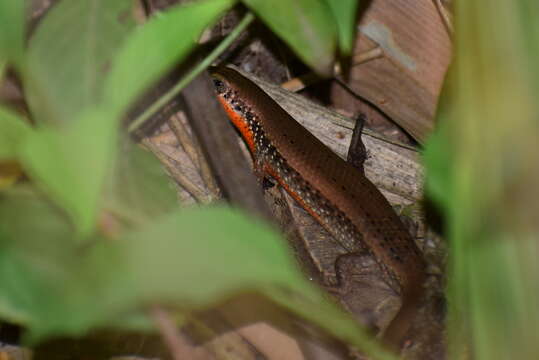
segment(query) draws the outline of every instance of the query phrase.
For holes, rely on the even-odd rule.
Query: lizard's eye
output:
[[[214,78],[213,81],[213,83],[218,94],[224,93],[226,89],[225,90],[225,86],[224,82],[218,79]]]

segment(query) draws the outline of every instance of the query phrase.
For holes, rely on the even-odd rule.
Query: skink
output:
[[[425,275],[423,258],[414,241],[386,199],[361,170],[340,158],[303,127],[253,82],[231,68],[220,67],[211,69],[218,98],[234,126],[239,130],[253,157],[257,175],[272,177],[350,253],[369,252],[380,266],[385,275],[400,284],[402,306],[383,334],[383,341],[393,348],[400,348],[412,321],[417,313],[422,295]]]

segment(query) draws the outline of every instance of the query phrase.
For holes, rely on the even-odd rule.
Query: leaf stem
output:
[[[249,12],[244,17],[238,24],[218,46],[204,59],[182,78],[168,91],[150,106],[129,125],[128,130],[131,133],[141,126],[142,124],[170,101],[198,75],[213,63],[217,58],[243,31],[255,18],[253,14]]]

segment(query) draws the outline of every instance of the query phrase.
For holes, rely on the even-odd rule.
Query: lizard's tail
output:
[[[382,338],[383,343],[388,345],[393,350],[399,353],[406,339],[406,336],[412,324],[418,313],[418,311],[423,300],[424,289],[423,286],[423,278],[421,275],[420,279],[416,279],[411,287],[410,287],[403,292],[401,307],[385,331]]]

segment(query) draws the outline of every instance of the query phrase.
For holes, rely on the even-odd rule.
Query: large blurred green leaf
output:
[[[144,231],[127,236],[129,271],[141,285],[139,296],[148,303],[166,300],[196,307],[206,306],[239,291],[256,290],[316,324],[372,353],[377,352],[379,359],[390,358],[362,333],[356,323],[346,314],[326,299],[325,295],[307,281],[291,256],[285,241],[272,230],[234,210],[222,207],[210,207],[176,213],[166,216],[163,220]]]
[[[84,110],[98,103],[102,96],[102,83],[110,64],[111,59],[134,24],[131,17],[131,8],[134,3],[130,0],[92,0],[80,1],[62,0],[46,14],[29,43],[27,67],[24,78],[26,94],[34,118],[42,122],[55,123],[63,123],[74,120]]]
[[[354,36],[356,32],[356,25],[358,5],[360,0],[325,0],[329,6],[334,16],[338,30],[339,47],[343,55],[350,55],[353,46]]]
[[[0,199],[0,305],[0,311],[2,318],[26,324],[32,324],[36,319],[36,313],[48,308],[55,303],[52,299],[55,295],[52,286],[57,287],[62,285],[69,272],[64,263],[66,258],[61,259],[61,254],[69,251],[74,246],[69,242],[72,229],[59,210],[41,199],[34,192],[27,188],[16,187],[3,193]]]
[[[440,97],[437,108],[437,126],[434,132],[430,136],[426,143],[422,156],[422,160],[429,166],[425,186],[425,191],[429,194],[429,198],[443,211],[447,211],[450,205],[452,196],[454,194],[452,177],[455,171],[454,166],[455,160],[453,156],[454,152],[450,151],[453,139],[448,136],[451,125],[451,120],[454,115],[452,112],[454,109],[449,95],[451,91],[450,79],[446,79]]]
[[[17,158],[18,150],[21,143],[32,130],[25,120],[15,113],[4,108],[0,107],[0,160],[11,159]]]
[[[536,65],[539,61],[539,43],[537,40],[539,37],[539,26],[536,25],[537,15],[537,3],[528,0],[526,1],[520,1],[515,4],[516,10],[519,14],[520,19],[522,19],[521,23],[522,29],[520,41],[522,41],[522,45],[527,49],[527,55],[525,59],[522,60],[526,62],[526,67],[530,69],[536,69]],[[539,71],[530,71],[528,75],[533,76],[532,86],[539,86]],[[539,88],[535,90],[539,93]]]
[[[303,61],[320,73],[327,75],[331,74],[337,42],[337,27],[329,5],[319,0],[298,0],[294,1],[284,0],[241,0],[251,9],[267,24],[269,28],[283,39]]]
[[[534,0],[524,0],[520,2],[469,0],[458,2],[456,8],[456,58],[452,67],[438,120],[445,122],[428,145],[427,156],[430,188],[437,200],[445,207],[450,250],[449,289],[451,350],[456,358],[472,354],[475,359],[535,359],[539,353],[537,338],[539,331],[539,243],[537,239],[539,232],[539,193],[536,185],[539,181],[539,108],[539,70],[537,66],[539,35],[539,3]]]
[[[53,129],[49,127],[42,127],[30,135],[21,150],[21,158],[23,165],[32,178],[56,202],[68,212],[78,230],[83,234],[89,233],[95,225],[100,196],[106,175],[110,170],[115,152],[117,129],[116,119],[110,117],[108,113],[96,108],[83,114],[65,129]]]
[[[115,111],[122,112],[129,105],[150,85],[161,75],[175,64],[185,58],[196,45],[203,30],[214,23],[223,12],[232,6],[235,0],[205,0],[182,5],[170,10],[151,19],[143,26],[130,36],[129,40],[114,59],[111,72],[106,85],[106,99]]]
[[[84,247],[77,247],[72,240],[72,229],[60,211],[34,192],[19,187],[4,194],[0,199],[0,316],[24,323],[36,339],[56,335],[76,335],[95,327],[116,325],[122,316],[146,305],[159,303],[174,304],[184,309],[207,307],[241,291],[259,291],[299,314],[351,342],[359,345],[361,335],[354,321],[325,299],[324,295],[305,280],[288,251],[287,245],[274,231],[230,208],[216,207],[179,211],[165,216],[153,224],[113,240],[96,237]],[[366,348],[371,351],[376,348],[371,342]]]
[[[27,326],[29,330],[38,336],[58,334],[76,334],[88,329],[88,325],[103,322],[103,313],[97,310],[112,306],[111,300],[105,297],[111,290],[108,286],[112,280],[118,280],[115,271],[125,274],[121,269],[122,264],[121,259],[114,249],[103,249],[105,239],[93,238],[92,246],[86,249],[75,244],[73,240],[75,233],[63,213],[40,195],[28,188],[19,187],[5,193],[0,200],[0,306],[1,317],[11,319]],[[125,286],[130,278],[126,277],[124,281]],[[122,286],[121,282],[113,286]]]
[[[24,43],[25,5],[26,5],[25,1],[7,1],[0,1],[0,22],[1,26],[0,37],[0,64],[4,61],[8,61],[17,65],[21,65],[24,51],[23,47]]]
[[[209,207],[202,209],[186,210],[173,213],[165,217],[160,221],[144,230],[127,235],[125,245],[130,244],[125,250],[129,263],[130,271],[139,282],[141,295],[149,301],[160,299],[175,299],[196,304],[212,299],[241,288],[259,288],[270,287],[274,284],[297,284],[303,281],[293,261],[290,257],[285,242],[272,230],[232,209],[223,207]],[[150,249],[153,256],[147,256]],[[163,272],[163,268],[171,271]]]

